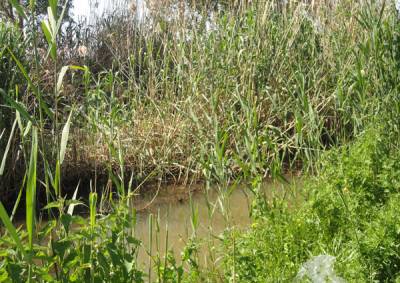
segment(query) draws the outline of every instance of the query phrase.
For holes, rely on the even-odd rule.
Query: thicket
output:
[[[400,216],[397,208],[400,203],[399,144],[399,121],[398,117],[394,120],[373,125],[357,141],[326,153],[320,162],[320,173],[315,177],[309,178],[297,194],[301,194],[302,204],[296,204],[294,198],[272,200],[254,222],[251,229],[244,233],[227,233],[224,242],[227,255],[224,262],[228,277],[239,282],[284,282],[294,280],[305,263],[314,257],[323,256],[333,256],[336,260],[330,277],[323,277],[324,263],[314,263],[315,273],[321,272],[320,279],[329,282],[334,279],[333,275],[343,278],[347,282],[396,282],[400,277],[400,251],[399,247],[400,233],[398,221]]]
[[[381,81],[398,73],[391,62],[387,62],[397,51],[381,45],[391,36],[393,41],[397,32],[397,22],[393,5],[355,1],[340,1],[333,6],[292,3],[285,8],[278,7],[272,2],[228,6],[221,10],[191,10],[190,6],[163,11],[185,16],[184,20],[155,13],[146,25],[123,13],[116,13],[97,22],[87,32],[87,38],[80,33],[77,41],[64,51],[65,36],[59,29],[50,54],[42,31],[37,31],[29,45],[31,68],[25,67],[32,82],[29,87],[20,87],[20,96],[26,100],[24,106],[30,115],[41,121],[39,138],[50,148],[42,150],[40,172],[42,180],[47,171],[45,164],[55,165],[56,140],[48,137],[60,134],[71,110],[74,109],[65,161],[62,167],[65,191],[72,191],[79,179],[102,178],[102,185],[113,175],[121,174],[120,158],[124,159],[123,168],[127,175],[133,174],[134,182],[139,183],[145,179],[166,182],[188,182],[192,180],[246,177],[249,172],[274,175],[282,169],[309,168],[323,150],[346,142],[359,134],[380,105],[372,101],[386,93],[386,86]],[[65,70],[64,66],[82,66],[81,70],[69,68],[56,90],[57,79]],[[4,89],[10,97],[15,97],[14,88]],[[86,53],[79,55],[78,47],[86,46]]]
[[[296,1],[283,5],[260,1],[221,6],[193,11],[190,5],[172,6],[171,10],[185,20],[154,13],[146,26],[119,13],[96,24],[86,42],[78,40],[76,46],[87,44],[79,51],[63,48],[63,13],[67,7],[50,0],[47,14],[38,30],[34,1],[23,7],[11,1],[27,27],[23,38],[16,26],[0,23],[0,37],[2,120],[0,126],[2,165],[0,169],[1,189],[0,217],[4,225],[0,242],[0,281],[125,282],[149,280],[168,281],[289,281],[296,277],[302,265],[313,256],[326,255],[335,256],[337,275],[351,281],[396,281],[399,269],[397,212],[399,181],[398,129],[400,113],[399,92],[399,21],[393,3],[382,1],[352,1],[343,0],[327,5],[309,5]],[[199,243],[195,231],[199,221],[194,210],[192,217],[193,234],[180,260],[170,252],[166,257],[148,251],[154,272],[145,271],[137,263],[137,251],[143,247],[135,237],[135,214],[128,208],[136,185],[144,180],[186,182],[203,179],[208,189],[212,183],[221,190],[221,198],[228,196],[231,183],[243,182],[255,197],[251,207],[252,227],[245,233],[229,229],[221,236],[222,248],[212,247],[210,251],[216,259],[212,267],[205,269],[198,265]],[[285,181],[283,172],[300,168],[317,176],[304,187],[302,204],[294,205],[291,200],[265,199],[260,185],[267,175]],[[78,194],[87,194],[88,220],[75,214],[74,207],[82,204]],[[12,223],[24,201],[25,227],[15,228]],[[43,212],[49,217],[46,226],[35,220]],[[105,213],[100,209],[106,203],[110,209]],[[149,228],[157,221],[150,217]],[[12,182],[3,180],[12,175]]]

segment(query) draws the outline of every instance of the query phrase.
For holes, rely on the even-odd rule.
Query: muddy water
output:
[[[135,237],[142,242],[142,246],[139,250],[137,261],[139,266],[145,270],[151,269],[155,276],[154,262],[150,263],[150,250],[153,257],[158,254],[162,260],[167,251],[173,251],[178,264],[180,263],[181,254],[189,240],[196,233],[196,242],[199,246],[199,264],[204,267],[214,267],[218,260],[218,252],[215,247],[221,247],[221,241],[218,236],[225,231],[234,228],[242,230],[247,230],[251,223],[249,212],[252,198],[250,190],[244,186],[238,186],[229,193],[213,188],[206,193],[203,186],[179,187],[163,187],[156,193],[141,198],[132,204],[132,211],[136,211]],[[302,200],[295,193],[302,187],[301,180],[297,177],[288,177],[291,183],[286,185],[276,182],[264,182],[262,189],[268,199],[272,199],[273,196],[286,197],[297,202]],[[193,230],[192,220],[193,210],[197,216],[198,222],[197,226]],[[149,222],[150,216],[153,220],[152,233],[149,232]],[[24,226],[25,221],[20,221],[18,226]]]
[[[250,226],[249,208],[251,201],[250,191],[241,185],[229,194],[225,193],[221,194],[217,189],[209,190],[208,194],[196,187],[194,193],[188,194],[188,188],[174,188],[173,198],[168,190],[163,190],[163,195],[149,198],[148,202],[144,201],[134,206],[138,209],[135,236],[142,241],[144,249],[140,250],[138,257],[138,264],[149,268],[149,250],[154,255],[158,253],[163,258],[166,250],[171,251],[179,258],[188,240],[195,232],[200,244],[200,260],[199,264],[206,266],[212,265],[217,256],[214,252],[210,253],[209,247],[218,246],[218,236],[227,229],[234,228],[245,230]],[[292,179],[291,184],[285,186],[279,183],[266,182],[262,188],[268,198],[277,195],[283,197],[293,191],[296,186],[296,179]],[[191,219],[194,210],[197,214],[198,224],[194,232]],[[151,216],[153,220],[152,238],[150,243],[149,222]],[[142,207],[148,207],[145,211]],[[153,200],[152,204],[147,204]]]

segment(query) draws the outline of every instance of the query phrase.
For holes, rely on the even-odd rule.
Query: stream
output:
[[[135,237],[141,241],[144,248],[139,250],[138,263],[143,266],[149,267],[149,250],[152,249],[152,255],[159,253],[162,259],[166,252],[166,246],[179,260],[181,254],[194,231],[192,227],[192,212],[196,211],[198,222],[196,230],[196,239],[200,240],[199,265],[208,266],[212,258],[207,247],[219,246],[212,243],[218,241],[218,236],[228,228],[247,229],[251,223],[250,215],[251,192],[243,186],[238,186],[229,195],[224,197],[217,189],[210,189],[208,194],[198,188],[189,196],[187,187],[173,187],[174,193],[169,192],[168,188],[163,189],[155,199],[150,197],[148,201],[155,201],[146,210],[141,208],[146,202],[134,205],[137,210],[137,224],[135,228]],[[295,192],[294,188],[298,187],[297,178],[290,178],[290,184],[285,184],[270,181],[263,184],[262,189],[268,200],[274,196],[283,197],[291,192]],[[151,214],[153,226],[152,240],[150,246],[149,220]],[[160,227],[156,234],[156,226]]]

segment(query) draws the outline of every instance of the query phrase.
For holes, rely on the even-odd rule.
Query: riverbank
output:
[[[289,210],[286,201],[278,200],[267,207],[253,223],[252,229],[244,233],[227,231],[224,240],[225,253],[223,270],[229,270],[226,274],[230,280],[241,282],[273,282],[290,281],[296,278],[304,280],[308,278],[320,282],[342,278],[344,282],[396,282],[400,277],[399,235],[398,222],[400,215],[397,208],[400,203],[399,132],[397,126],[399,122],[399,116],[388,125],[375,125],[368,130],[355,142],[328,153],[322,158],[319,176],[310,178],[305,184],[302,190],[306,199],[299,209]]]
[[[51,182],[59,156],[62,132],[68,123],[68,141],[60,169],[62,191],[72,194],[79,181],[93,180],[93,190],[101,191],[108,181],[128,184],[132,175],[134,185],[140,184],[143,180],[179,184],[184,184],[199,180],[230,181],[257,173],[274,177],[283,169],[312,169],[314,162],[324,150],[346,143],[359,135],[370,121],[371,115],[383,106],[379,100],[388,87],[382,82],[395,80],[385,74],[394,74],[391,51],[381,44],[395,39],[396,19],[394,7],[340,1],[332,7],[318,5],[313,8],[301,3],[291,5],[281,12],[274,5],[250,4],[240,8],[230,7],[215,14],[216,29],[207,30],[199,23],[159,20],[164,29],[153,27],[142,30],[117,17],[108,19],[111,27],[100,23],[96,35],[87,42],[90,52],[83,58],[77,55],[71,59],[58,50],[56,61],[51,58],[31,58],[37,50],[25,51],[29,43],[19,39],[18,30],[4,29],[4,40],[30,77],[28,82],[10,53],[6,50],[2,51],[7,68],[1,71],[7,85],[2,87],[10,98],[2,97],[7,105],[14,100],[22,103],[23,113],[12,136],[1,183],[2,199],[11,206],[19,191],[30,157],[29,152],[31,135],[29,121],[37,123],[40,152],[37,171],[44,184],[43,199],[49,198],[48,192],[53,190]],[[14,111],[2,107],[6,131],[1,143],[6,148],[8,135],[16,118]],[[381,9],[388,28],[376,31]],[[190,39],[173,36],[181,32],[187,33]],[[39,108],[37,103],[43,98],[46,103]],[[15,85],[24,86],[16,94]],[[89,193],[89,182],[86,182],[85,193]],[[377,35],[382,42],[372,42]],[[9,69],[16,71],[8,78]],[[57,89],[56,79],[62,74]]]
[[[106,19],[90,42],[86,57],[66,60],[55,39],[64,36],[54,23],[62,21],[54,0],[38,32],[36,24],[28,25],[29,38],[18,32],[17,23],[0,24],[0,39],[8,48],[0,49],[1,102],[0,145],[3,156],[0,166],[0,218],[5,229],[0,238],[0,280],[20,282],[227,282],[272,282],[289,281],[310,275],[311,267],[318,267],[334,280],[395,282],[399,278],[398,221],[399,190],[400,58],[400,23],[393,3],[340,0],[329,6],[319,5],[310,6],[298,1],[279,7],[260,1],[226,7],[216,12],[216,29],[206,30],[204,22],[176,22],[157,17],[158,25],[141,30],[118,17]],[[181,223],[187,232],[181,255],[169,249],[170,229],[161,230],[161,215],[150,211],[144,223],[138,224],[138,211],[131,206],[140,184],[156,182],[161,186],[172,181],[176,184],[203,181],[206,202],[200,210],[189,200],[189,209]],[[284,171],[302,168],[301,203],[297,204],[287,191],[268,197],[262,187],[265,177],[285,183]],[[230,214],[229,197],[241,184],[250,197],[248,210],[242,209],[250,224],[249,229],[237,229],[229,223]],[[35,7],[21,7],[14,0],[15,10],[35,20]],[[24,228],[15,227],[14,215],[23,205],[25,213]],[[215,227],[208,224],[214,213],[220,215],[228,225]],[[147,230],[148,241],[137,239],[138,228]],[[48,48],[48,56],[37,56],[41,46]],[[43,214],[50,216],[45,225],[38,225]],[[206,236],[198,232],[204,222],[208,227]],[[216,200],[207,199],[211,190],[218,192]],[[88,218],[79,214],[77,209],[85,209]]]

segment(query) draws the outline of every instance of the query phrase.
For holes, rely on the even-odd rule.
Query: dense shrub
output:
[[[337,257],[336,267],[339,275],[352,282],[362,282],[375,279],[381,282],[393,282],[400,274],[400,228],[398,221],[400,217],[398,210],[400,203],[400,153],[398,149],[399,132],[393,129],[394,121],[389,121],[386,126],[378,125],[367,131],[354,144],[344,146],[327,154],[321,163],[321,172],[317,177],[313,178],[306,184],[303,192],[305,203],[301,208],[288,208],[287,203],[275,201],[264,214],[264,217],[257,221],[248,233],[228,236],[225,244],[230,254],[226,258],[226,265],[230,266],[228,274],[242,282],[265,282],[266,277],[269,283],[294,279],[302,264],[314,255],[327,254]]]

